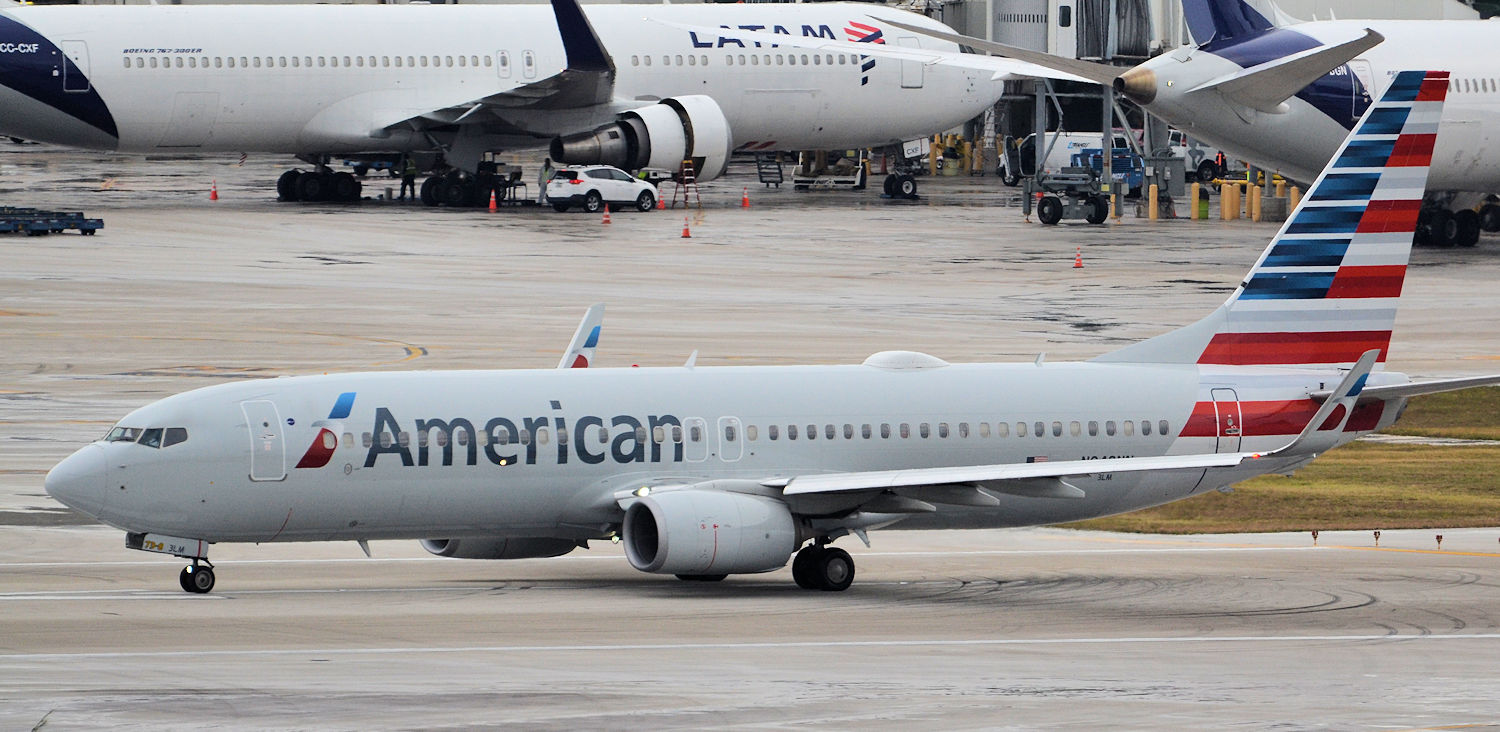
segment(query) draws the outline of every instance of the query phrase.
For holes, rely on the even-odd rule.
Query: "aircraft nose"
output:
[[[77,451],[54,466],[47,474],[44,484],[46,492],[55,499],[67,506],[96,518],[102,513],[106,483],[104,447],[98,445],[89,445]]]

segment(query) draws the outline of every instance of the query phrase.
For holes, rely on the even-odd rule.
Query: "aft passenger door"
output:
[[[1243,431],[1241,419],[1242,415],[1236,391],[1228,388],[1216,388],[1211,391],[1216,415],[1217,427],[1217,453],[1239,453]]]
[[[266,400],[242,401],[242,409],[247,421],[247,428],[252,450],[250,475],[251,481],[280,481],[286,477],[285,445],[278,411],[274,403]]]

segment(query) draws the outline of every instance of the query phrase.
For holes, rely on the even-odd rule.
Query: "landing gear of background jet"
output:
[[[362,184],[349,172],[334,173],[326,170],[304,172],[296,169],[287,171],[278,179],[277,188],[279,199],[285,201],[319,202],[323,201],[344,202],[356,202],[361,198]]]
[[[893,198],[917,199],[917,184],[913,175],[907,174],[888,174],[884,180],[883,185],[883,193]]]
[[[851,586],[855,573],[854,563],[851,556],[843,549],[815,543],[798,552],[793,562],[793,576],[796,583],[801,589],[833,591],[842,591]]]
[[[194,560],[194,563],[183,568],[179,575],[179,583],[183,590],[190,593],[201,594],[207,593],[213,589],[215,582],[215,576],[212,566],[205,560]]]

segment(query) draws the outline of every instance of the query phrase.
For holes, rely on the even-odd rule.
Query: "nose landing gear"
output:
[[[213,589],[215,582],[215,575],[211,564],[204,560],[194,560],[193,564],[184,567],[179,574],[179,583],[184,591],[196,594],[204,594],[209,592]]]

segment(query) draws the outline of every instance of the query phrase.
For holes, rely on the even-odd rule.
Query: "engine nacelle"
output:
[[[729,123],[718,104],[706,94],[665,98],[657,104],[621,113],[614,122],[588,132],[556,137],[551,143],[550,153],[553,160],[574,165],[605,164],[632,171],[647,168],[677,171],[683,160],[692,159],[697,180],[708,180],[719,177],[727,167],[733,146]]]
[[[691,489],[646,496],[636,501],[626,511],[622,534],[627,558],[633,567],[643,572],[693,575],[755,573],[775,570],[785,565],[798,544],[798,533],[791,512],[784,503],[770,498],[729,492]]]
[[[567,539],[545,538],[482,538],[443,539],[427,539],[420,542],[422,547],[430,553],[444,557],[468,559],[518,559],[555,557],[569,553],[578,546],[577,542]]]

